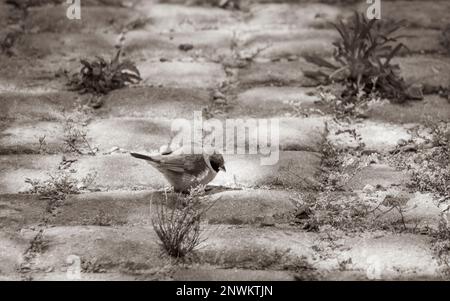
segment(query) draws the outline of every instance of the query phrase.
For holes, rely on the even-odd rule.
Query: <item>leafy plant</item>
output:
[[[399,66],[392,64],[392,60],[405,45],[397,42],[401,35],[391,36],[402,27],[403,21],[379,23],[377,19],[367,20],[363,15],[355,12],[354,16],[347,24],[341,21],[337,24],[333,24],[340,36],[340,40],[334,43],[335,49],[334,58],[337,65],[317,56],[305,56],[306,60],[325,69],[306,73],[306,75],[325,83],[329,83],[333,81],[344,82],[347,88],[343,94],[343,98],[366,95],[377,92],[382,96],[402,102],[410,98],[420,98],[421,94],[413,95],[404,80],[399,74]]]
[[[83,60],[79,60],[83,66],[79,72],[73,75],[68,84],[72,89],[81,93],[106,94],[112,90],[123,88],[128,84],[138,83],[141,80],[140,73],[135,64],[129,60],[121,61],[120,60],[121,49],[119,49],[113,59],[109,63],[101,57],[96,57],[96,60],[91,61]]]

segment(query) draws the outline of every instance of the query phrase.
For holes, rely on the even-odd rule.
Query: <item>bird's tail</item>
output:
[[[159,162],[153,158],[149,156],[136,153],[130,153],[130,155],[136,158],[141,159],[148,161],[155,162]]]

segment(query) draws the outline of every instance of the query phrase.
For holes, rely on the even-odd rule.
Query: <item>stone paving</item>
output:
[[[82,280],[255,280],[440,279],[448,277],[448,268],[436,254],[432,237],[416,231],[378,227],[360,230],[336,225],[322,225],[313,232],[295,222],[300,207],[313,201],[331,203],[352,201],[361,204],[381,201],[388,195],[403,195],[410,210],[405,211],[406,227],[415,224],[436,229],[444,207],[435,194],[423,192],[409,185],[411,175],[388,160],[401,142],[413,139],[412,132],[415,127],[426,126],[429,120],[450,121],[450,103],[436,94],[426,94],[424,100],[399,105],[384,101],[371,105],[365,119],[339,123],[320,104],[315,82],[303,73],[316,67],[303,59],[303,55],[315,53],[327,58],[333,54],[332,42],[338,35],[329,23],[351,15],[353,10],[366,11],[365,1],[264,1],[243,1],[241,10],[231,10],[209,5],[204,1],[132,1],[98,0],[82,1],[82,21],[66,19],[66,6],[42,1],[28,9],[27,17],[21,18],[19,9],[3,0],[0,4],[0,38],[15,30],[19,22],[25,29],[12,48],[13,55],[0,54],[0,280],[66,280],[70,254],[80,256],[83,269]],[[171,122],[176,118],[193,118],[193,113],[207,107],[218,108],[217,118],[280,118],[280,161],[274,166],[261,166],[256,155],[225,155],[227,173],[219,175],[211,184],[226,187],[225,191],[211,192],[206,197],[217,202],[206,214],[203,227],[207,238],[191,263],[177,264],[161,252],[151,221],[154,214],[149,204],[162,199],[167,182],[144,162],[133,159],[127,152],[157,149],[168,142]],[[407,82],[417,82],[437,87],[450,85],[450,58],[439,42],[440,33],[450,22],[450,1],[382,1],[383,18],[404,19],[409,23],[404,33],[415,36],[401,40],[411,49],[396,59]],[[87,97],[68,91],[61,70],[77,71],[80,67],[79,58],[96,56],[110,57],[124,31],[124,56],[136,62],[143,79],[141,84],[108,93],[99,109],[86,109]],[[68,197],[55,207],[38,195],[26,193],[32,188],[25,178],[46,180],[66,163],[74,178],[82,179],[91,173],[97,174],[89,190]],[[329,170],[324,163],[329,156],[324,145],[347,151],[358,147],[368,163],[352,172]],[[67,122],[71,117],[85,132],[90,146],[96,149],[96,155],[69,153],[64,142]],[[340,190],[329,192],[323,187],[333,172],[345,181]],[[392,212],[381,217],[379,222],[397,224],[400,217]],[[211,95],[218,88],[224,91],[226,104],[217,104]],[[294,114],[292,101],[311,114]],[[180,44],[193,44],[192,51],[179,50]],[[349,151],[352,160],[360,160]],[[350,134],[356,130],[358,139]]]

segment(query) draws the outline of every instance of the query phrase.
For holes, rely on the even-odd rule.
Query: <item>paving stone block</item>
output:
[[[104,6],[84,6],[82,10],[82,15],[80,20],[71,20],[66,16],[67,6],[63,5],[52,6],[47,4],[46,6],[33,7],[29,9],[29,14],[26,20],[26,28],[32,32],[66,32],[93,32],[97,31],[106,32],[106,31],[119,33],[140,12],[127,8]]]
[[[409,181],[409,177],[406,172],[399,171],[394,168],[384,164],[371,164],[356,173],[349,181],[346,186],[352,190],[362,190],[366,185],[370,185],[374,187],[378,185],[384,188],[397,187],[405,187]]]
[[[306,118],[280,118],[280,146],[282,150],[300,151],[298,150],[320,152],[325,138],[325,123],[328,118],[318,117],[310,117]]]
[[[339,148],[345,149],[349,147],[352,148],[358,147],[362,142],[364,145],[364,149],[383,153],[388,152],[395,149],[401,139],[407,141],[411,138],[411,134],[407,131],[409,127],[388,123],[369,121],[363,121],[365,122],[356,123],[349,126],[334,128],[334,126],[330,126],[330,131],[328,138],[331,142],[333,144]],[[357,140],[347,131],[350,130],[355,130],[357,136]]]
[[[217,30],[207,30],[187,32],[150,32],[147,30],[135,30],[128,33],[127,36],[126,50],[133,53],[133,56],[138,56],[149,59],[176,61],[188,57],[205,57],[211,59],[217,59],[223,56],[231,55],[231,45],[232,31],[219,29]],[[180,45],[186,45],[188,44],[193,45],[193,50],[185,51],[179,49]]]
[[[74,60],[78,63],[80,69],[79,59],[92,59],[97,56],[101,56],[108,59],[114,55],[116,51],[114,47],[118,41],[117,34],[99,32],[91,33],[72,33],[64,34],[49,32],[42,32],[44,33],[24,34],[15,47],[20,54],[24,56],[33,57],[55,61],[63,61]]]
[[[441,30],[432,29],[414,28],[406,28],[398,31],[397,33],[400,35],[406,35],[406,37],[398,39],[398,41],[404,44],[407,48],[403,48],[399,53],[407,56],[412,52],[424,52],[428,53],[439,52],[444,52],[447,50],[441,45],[440,40],[442,32]]]
[[[213,63],[201,62],[146,62],[138,65],[142,77],[145,84],[166,87],[193,88],[202,88],[202,89],[218,87],[226,78],[225,73],[221,65]]]
[[[311,247],[318,238],[317,234],[309,232],[297,231],[290,229],[268,228],[257,228],[244,226],[236,227],[222,227],[213,225],[206,229],[204,235],[209,238],[201,245],[201,257],[202,261],[209,264],[227,267],[257,269],[266,264],[271,264],[266,261],[273,260],[275,265],[281,264],[291,257],[299,259],[305,257],[307,261],[312,262],[315,252]],[[274,253],[278,252],[280,256],[275,258]]]
[[[272,28],[287,25],[295,27],[311,27],[320,28],[329,27],[328,22],[336,21],[343,13],[343,9],[334,4],[334,6],[330,5],[314,3],[302,4],[297,5],[290,3],[285,3],[281,4],[263,4],[253,5],[250,9],[252,16],[247,25],[262,30],[266,28]]]
[[[73,70],[74,67],[67,67],[70,65],[76,65],[72,62],[61,61],[59,57],[59,61],[51,60],[41,60],[37,59],[31,60],[24,56],[13,56],[5,60],[0,60],[0,67],[2,71],[0,74],[0,92],[7,92],[40,93],[60,91],[66,91],[65,83],[63,83],[55,77],[55,74],[58,69],[63,68],[69,70]]]
[[[33,121],[14,121],[8,125],[8,127],[3,130],[0,135],[0,154],[11,154],[38,153],[41,151],[47,153],[56,153],[62,150],[63,144],[63,139],[64,135],[61,123],[43,121],[39,122]],[[39,139],[43,139],[42,146]]]
[[[284,151],[320,151],[322,145],[325,137],[325,123],[328,118],[320,117],[286,117],[278,118],[275,116],[269,119],[255,119],[251,117],[235,115],[234,114],[235,122],[234,124],[228,119],[222,122],[224,147],[233,145],[243,153],[248,153],[247,148],[257,149],[264,148],[271,146]],[[214,138],[214,134],[206,136],[204,143],[206,145],[214,145],[214,141],[210,141]],[[239,146],[236,139],[245,139],[245,145],[239,140]],[[265,136],[270,141],[264,141]],[[233,126],[236,133],[232,132]],[[273,127],[277,125],[277,130]],[[239,119],[241,123],[238,123]]]
[[[23,261],[23,255],[29,246],[29,242],[20,236],[20,234],[7,232],[2,230],[0,233],[0,279],[5,280],[19,280],[19,276],[17,272],[17,269]]]
[[[307,110],[315,107],[315,103],[321,99],[316,94],[314,88],[281,87],[255,87],[238,93],[236,101],[237,103],[234,109],[237,115],[238,114],[256,117],[271,117],[275,115],[284,116],[287,114],[292,114],[294,110],[293,106],[290,102],[294,103],[304,109]]]
[[[422,226],[426,225],[435,229],[438,229],[439,224],[442,220],[442,217],[450,217],[450,215],[442,212],[447,208],[444,204],[439,203],[438,198],[430,193],[415,192],[411,197],[408,203],[407,202],[408,209],[405,213],[405,219],[413,223],[418,222]]]
[[[28,191],[32,187],[28,184],[24,182],[26,178],[37,179],[48,179],[47,173],[56,169],[61,159],[61,155],[49,155],[45,156],[39,155],[9,155],[5,156],[0,156],[0,170],[2,171],[0,175],[0,194],[11,193],[15,193]]]
[[[2,109],[0,112],[0,119],[15,119],[23,121],[45,121],[64,120],[63,111],[68,111],[73,110],[77,102],[78,97],[76,93],[70,92],[35,92],[29,91],[28,93],[22,92],[13,92],[1,93],[0,97],[2,104]]]
[[[47,201],[40,199],[40,197],[36,195],[10,194],[2,194],[0,197],[0,224],[2,231],[17,231],[23,228],[26,228],[37,225],[42,221],[47,207]]]
[[[448,87],[450,82],[450,59],[445,57],[431,56],[412,56],[408,57],[400,57],[393,59],[393,63],[398,63],[401,69],[401,73],[407,82],[417,84],[426,84],[435,87],[443,86],[444,87]]]
[[[435,121],[442,120],[450,120],[450,106],[447,100],[437,95],[426,95],[422,101],[409,102],[402,104],[394,104],[386,102],[370,105],[367,114],[371,120],[380,120],[386,122],[401,124],[414,123],[424,123],[434,119]]]
[[[231,26],[236,21],[231,11],[218,8],[205,7],[169,4],[157,4],[149,1],[144,1],[135,9],[139,9],[146,17],[150,19],[150,23],[147,27],[151,30],[164,31],[171,31],[169,30],[180,31],[205,30],[222,28],[225,26]]]
[[[303,72],[306,70],[314,70],[314,67],[310,64],[303,61],[294,61],[292,62],[281,62],[259,63],[255,63],[244,69],[239,69],[238,79],[241,86],[245,87],[250,86],[271,86],[294,85],[306,87],[312,87],[317,86],[316,81],[305,76]]]
[[[143,150],[152,151],[158,151],[162,145],[166,145],[170,141],[171,129],[171,121],[164,119],[154,119],[150,120],[145,118],[112,118],[96,120],[90,123],[87,129],[89,138],[92,145],[99,148],[100,152],[107,152],[115,148],[120,148],[120,150],[138,151]]]
[[[286,223],[290,221],[292,213],[294,212],[296,207],[290,198],[294,196],[291,192],[272,190],[243,190],[241,191],[227,191],[210,196],[210,200],[214,205],[207,211],[205,219],[210,223],[217,224],[259,224],[269,219],[275,222]]]
[[[161,251],[158,245],[158,239],[153,231],[151,227],[136,227],[130,228],[126,227],[112,228],[111,227],[79,226],[65,227],[57,227],[49,228],[44,231],[43,239],[48,244],[45,252],[39,253],[34,260],[33,270],[44,271],[50,269],[56,272],[66,272],[70,264],[68,261],[71,255],[78,256],[85,270],[89,270],[102,269],[107,271],[128,270],[133,271],[161,267],[169,263],[168,259],[160,256]]]
[[[444,202],[439,203],[439,197],[434,196],[430,193],[420,193],[422,192],[408,193],[400,187],[393,185],[402,185],[401,180],[396,180],[390,188],[387,184],[383,189],[377,189],[373,192],[363,191],[361,195],[361,202],[374,202],[374,204],[381,204],[380,211],[375,214],[379,214],[378,220],[382,221],[384,224],[391,225],[397,224],[401,227],[405,226],[410,229],[433,229],[438,231],[442,218],[446,216],[445,210],[447,206]],[[401,216],[397,210],[386,211],[393,207],[389,203],[390,198],[401,204],[402,213]],[[406,177],[400,173],[400,177]],[[382,211],[386,212],[382,215]]]
[[[352,246],[348,251],[343,250],[339,257],[341,260],[348,257],[352,259],[351,269],[358,269],[365,272],[369,280],[391,280],[395,279],[400,280],[413,280],[440,279],[439,266],[431,249],[430,239],[425,236],[406,234],[372,235],[374,234],[366,234],[359,238],[357,237],[340,240],[339,243]]]
[[[261,159],[259,155],[224,155],[225,165],[227,169],[227,173],[219,173],[215,179],[211,184],[228,186],[241,185],[246,187],[263,186],[269,186],[292,187],[304,189],[313,189],[317,188],[318,167],[320,166],[321,157],[318,153],[298,151],[285,151],[279,153],[279,160],[277,164],[273,165],[261,165]]]
[[[152,214],[153,212],[152,207],[155,202],[160,202],[164,200],[164,196],[163,192],[140,191],[110,191],[108,192],[84,193],[68,197],[58,209],[58,213],[51,221],[52,225],[63,226],[79,226],[83,225],[98,226],[110,226],[131,225],[135,226],[144,225],[151,225]]]
[[[113,91],[104,98],[104,105],[96,111],[101,117],[128,117],[151,118],[165,118],[169,119],[184,118],[189,120],[193,118],[195,111],[200,111],[209,103],[210,97],[210,93],[206,90],[198,88],[194,89],[186,88],[167,88],[145,87],[124,89]]]
[[[274,60],[283,58],[300,57],[307,54],[311,55],[313,54],[328,57],[333,54],[333,48],[332,43],[337,37],[337,32],[332,30],[322,29],[300,29],[283,28],[279,29],[267,29],[262,32],[258,30],[241,33],[244,43],[244,47],[250,51],[252,50],[263,49],[257,56],[267,58]]]
[[[112,155],[84,158],[78,161],[75,167],[79,173],[80,177],[89,173],[97,172],[97,176],[93,183],[93,187],[98,187],[104,189],[134,189],[138,188],[153,189],[159,189],[164,188],[168,184],[161,174],[156,169],[152,168],[149,164],[142,160],[137,159],[128,154],[121,155],[117,154],[112,154]]]

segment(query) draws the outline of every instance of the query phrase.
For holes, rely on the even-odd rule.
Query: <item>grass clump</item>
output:
[[[25,182],[31,185],[31,188],[28,193],[40,195],[42,199],[55,199],[59,200],[64,199],[68,195],[74,194],[78,194],[84,189],[91,185],[95,179],[97,173],[90,173],[85,177],[81,179],[74,178],[71,172],[66,170],[58,170],[57,172],[50,174],[48,179],[44,180],[26,178]]]
[[[204,193],[204,187],[200,186],[191,190],[189,194],[185,196],[180,194],[177,197],[175,206],[170,208],[168,201],[167,194],[165,194],[165,204],[158,202],[156,204],[156,216],[152,220],[153,227],[157,235],[160,240],[160,244],[163,250],[170,256],[176,258],[183,258],[190,253],[202,243],[201,232],[201,220],[205,213],[212,206],[202,206],[200,198]]]
[[[119,49],[113,59],[109,63],[101,57],[96,57],[96,59],[91,61],[85,60],[84,59],[80,60],[82,67],[80,71],[72,76],[68,83],[68,85],[72,90],[80,92],[82,94],[86,93],[99,94],[106,94],[113,90],[122,88],[130,84],[137,83],[141,81],[140,73],[135,64],[129,60],[120,61],[121,48]]]
[[[337,24],[333,24],[340,36],[339,40],[332,44],[335,46],[334,59],[337,63],[332,63],[318,56],[305,56],[306,60],[322,68],[317,71],[306,72],[306,75],[325,84],[336,82],[344,83],[346,89],[342,92],[342,98],[347,101],[353,101],[375,95],[401,102],[413,98],[422,98],[421,91],[415,91],[405,83],[404,79],[399,74],[399,66],[392,63],[392,60],[405,46],[397,41],[402,35],[393,36],[403,25],[403,21],[393,22],[380,22],[376,19],[368,20],[361,14],[355,13],[352,19],[346,23],[341,21]]]

